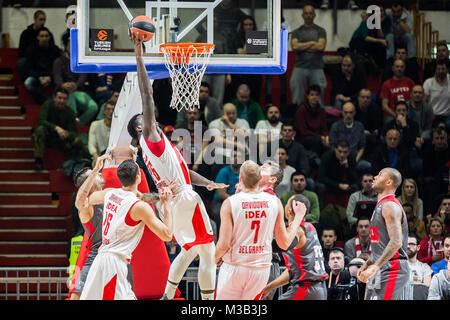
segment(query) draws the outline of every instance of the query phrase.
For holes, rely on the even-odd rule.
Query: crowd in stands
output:
[[[381,29],[367,29],[365,13],[338,65],[324,65],[323,53],[326,49],[327,31],[314,23],[315,11],[313,5],[302,8],[303,25],[290,33],[290,45],[296,56],[291,79],[281,77],[283,89],[289,80],[292,104],[274,105],[261,87],[262,75],[207,75],[200,86],[200,107],[177,113],[169,107],[171,92],[170,79],[155,80],[153,84],[155,102],[158,112],[157,120],[168,137],[176,129],[186,129],[191,135],[172,141],[183,151],[191,169],[216,182],[229,184],[229,188],[214,192],[198,189],[218,230],[220,225],[220,206],[225,199],[234,193],[239,174],[240,158],[250,157],[251,141],[256,141],[258,160],[265,153],[279,163],[285,174],[274,191],[284,204],[292,194],[303,194],[310,200],[311,209],[305,220],[314,224],[319,233],[330,278],[328,285],[330,290],[350,280],[370,252],[370,218],[377,201],[377,194],[372,188],[373,179],[382,168],[393,167],[401,171],[403,182],[396,194],[407,216],[410,235],[408,242],[408,255],[414,275],[411,285],[422,284],[436,297],[443,282],[439,271],[446,270],[450,254],[450,197],[450,155],[448,131],[450,127],[450,99],[449,50],[445,41],[437,45],[437,58],[422,68],[418,64],[410,13],[396,0],[391,7],[386,9],[381,1],[377,3],[381,10]],[[51,32],[44,27],[45,13],[37,10],[34,23],[21,34],[18,68],[25,85],[41,109],[38,125],[34,130],[36,169],[42,169],[42,153],[46,146],[60,146],[69,158],[80,157],[94,160],[105,151],[111,127],[111,119],[124,75],[110,74],[75,74],[70,71],[68,35],[62,37],[63,51],[56,46]],[[217,41],[222,41],[219,49],[227,53],[245,53],[245,43],[241,38],[246,30],[257,30],[255,18],[246,15],[229,0],[224,0],[216,9],[214,22],[219,25]],[[216,163],[207,164],[201,159],[212,145]],[[379,76],[381,80],[376,91],[368,89],[368,78]],[[83,139],[77,132],[77,126],[90,126],[88,139]],[[42,89],[49,84],[58,88],[51,97],[45,96]],[[327,86],[331,86],[330,106],[323,105]],[[202,138],[197,140],[195,123],[200,123]],[[208,129],[220,133],[212,136],[203,135]],[[266,105],[260,105],[260,95],[266,96]],[[169,253],[177,253],[172,242]],[[412,291],[405,294],[405,299],[412,298]],[[156,191],[147,175],[151,190]],[[287,92],[281,92],[282,98],[288,96]],[[347,272],[346,276],[339,277],[340,272]],[[234,133],[230,141],[229,130]]]

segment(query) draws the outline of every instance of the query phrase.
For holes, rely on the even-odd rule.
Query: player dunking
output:
[[[216,268],[214,261],[214,255],[215,249],[213,231],[204,205],[200,197],[192,188],[192,184],[206,187],[209,191],[218,188],[226,188],[227,185],[215,183],[190,170],[180,153],[165,135],[156,123],[152,89],[142,56],[143,52],[142,41],[135,36],[129,33],[130,38],[133,44],[136,57],[139,88],[142,100],[143,114],[133,116],[128,125],[128,131],[133,138],[138,139],[142,150],[144,160],[154,181],[159,190],[168,185],[171,180],[175,182],[173,205],[174,237],[182,249],[171,265],[163,299],[173,299],[177,287],[189,265],[196,256],[200,256],[198,276],[202,299],[212,299],[214,295]]]
[[[160,199],[164,204],[165,210],[163,222],[159,220],[151,207],[146,203],[137,198],[138,192],[137,188],[141,180],[139,167],[134,160],[124,160],[117,169],[117,175],[123,188],[110,188],[92,193],[85,202],[85,207],[93,206],[97,204],[103,203],[102,243],[87,276],[86,282],[80,298],[82,300],[117,300],[136,299],[130,284],[127,279],[128,270],[127,265],[131,260],[131,255],[140,241],[146,226],[164,241],[169,241],[172,236],[172,217],[170,213],[170,199],[172,195],[169,186],[160,191]],[[80,189],[82,193],[87,193],[96,178],[105,158],[100,156],[95,167]]]
[[[406,216],[401,205],[395,198],[395,190],[401,185],[402,179],[401,175],[396,169],[390,168],[383,168],[374,179],[373,188],[378,194],[378,201],[373,213],[370,224],[371,228],[370,243],[371,241],[371,253],[370,257],[358,271],[358,277],[360,281],[367,283],[365,300],[399,300],[405,286],[408,283],[410,270],[406,254],[408,234],[408,225]]]
[[[294,202],[295,217],[290,226],[286,229],[284,222],[283,208],[278,204],[278,199],[272,195],[259,191],[260,167],[254,161],[246,161],[241,165],[239,181],[242,188],[240,192],[226,199],[222,205],[220,215],[222,220],[216,251],[216,264],[221,265],[218,278],[216,296],[217,300],[229,299],[240,300],[258,299],[267,283],[269,276],[272,257],[272,240],[274,236],[279,247],[286,250],[294,238],[301,221],[306,211],[306,207],[302,204]]]
[[[267,296],[271,291],[284,285],[289,284],[288,289],[279,298],[279,300],[327,300],[327,289],[324,281],[328,278],[325,269],[322,248],[318,238],[316,230],[312,224],[303,220],[299,229],[296,237],[286,252],[283,253],[286,264],[286,269],[279,277],[268,284],[264,290],[263,297]],[[285,208],[286,215],[289,223],[293,220],[293,209],[292,205],[293,201],[298,201],[304,203],[309,211],[310,205],[309,200],[304,196],[299,194],[291,197],[288,201]]]

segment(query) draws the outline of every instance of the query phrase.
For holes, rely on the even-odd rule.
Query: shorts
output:
[[[172,211],[173,215],[173,229],[174,237],[178,244],[186,250],[188,250],[195,245],[209,243],[214,241],[214,236],[212,227],[205,207],[199,195],[194,191],[190,185],[181,186],[181,190],[175,194],[173,201],[173,207]]]
[[[279,297],[279,300],[327,300],[327,289],[325,281],[301,281],[289,286],[287,290]]]
[[[260,268],[248,267],[236,265],[233,265],[223,262],[220,268],[217,281],[216,294],[215,300],[259,300],[263,290],[268,282],[270,271],[270,265],[266,267]]]
[[[396,259],[390,261],[380,269],[377,272],[367,283],[366,288],[365,300],[400,300],[402,296],[405,287],[408,283],[410,278],[410,270],[408,262],[406,259]]]
[[[130,282],[127,280],[128,270],[127,262],[120,256],[116,254],[108,252],[104,252],[97,255],[90,269],[81,295],[79,300],[136,300],[136,297],[132,289]]]
[[[98,252],[98,247],[94,248],[96,249],[91,249],[91,251],[86,259],[86,260],[79,274],[74,292],[77,293],[81,293],[83,290],[89,270]]]

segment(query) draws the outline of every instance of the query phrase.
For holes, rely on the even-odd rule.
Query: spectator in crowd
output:
[[[287,150],[283,147],[280,146],[277,151],[276,156],[276,162],[278,162],[280,167],[283,171],[283,178],[276,188],[274,189],[276,196],[280,198],[284,193],[289,191],[291,187],[291,176],[296,170],[295,168],[287,164],[288,157]]]
[[[375,146],[379,144],[380,129],[382,128],[383,124],[383,113],[380,106],[373,102],[371,96],[371,91],[366,88],[360,90],[357,98],[354,102],[356,112],[354,120],[362,123],[364,127],[364,131],[366,138],[366,150],[365,154],[370,155]]]
[[[187,160],[190,169],[203,175],[207,177],[208,173],[202,161],[206,148],[210,142],[207,136],[204,134],[208,128],[203,123],[200,119],[201,116],[199,108],[195,107],[184,111],[186,122],[184,126],[179,127],[179,129],[184,129],[188,131],[189,135],[187,137],[186,133],[182,133],[178,140],[178,144],[182,150],[184,159]],[[196,133],[201,133],[201,136],[195,136]],[[196,129],[197,125],[201,130]]]
[[[433,78],[426,79],[423,86],[425,94],[425,100],[429,103],[433,110],[434,116],[440,116],[444,117],[446,123],[446,127],[450,129],[450,76],[448,73],[449,70],[447,66],[446,61],[442,60],[438,60],[436,64],[435,74]]]
[[[328,293],[327,300],[343,300],[343,290],[338,287],[338,285],[349,284],[351,277],[348,269],[345,268],[345,262],[344,251],[340,248],[336,247],[331,250],[328,261],[331,271],[329,275],[328,286]]]
[[[230,159],[232,151],[237,147],[241,150],[245,150],[246,146],[240,141],[244,139],[233,139],[235,138],[247,136],[249,127],[248,122],[244,119],[238,118],[236,107],[233,103],[226,103],[223,107],[223,113],[221,117],[210,122],[208,129],[217,131],[213,134],[214,140],[210,147],[214,147],[214,150],[216,158],[221,157],[224,159]],[[233,141],[226,139],[230,139],[229,134],[227,138],[227,132],[232,134]],[[214,176],[214,172],[210,173]]]
[[[266,143],[271,141],[280,139],[280,135],[282,124],[281,119],[281,115],[279,107],[274,105],[267,105],[265,114],[266,120],[259,120],[256,125],[255,129],[255,133],[258,134],[258,139],[259,143]]]
[[[261,120],[265,120],[264,114],[259,104],[254,100],[250,96],[250,87],[246,84],[241,84],[237,89],[236,94],[236,98],[231,102],[236,106],[238,117],[248,121],[250,128],[255,129],[257,122]]]
[[[287,165],[294,167],[297,170],[304,172],[308,176],[310,172],[310,167],[304,146],[300,143],[294,139],[296,135],[295,128],[293,122],[288,121],[283,123],[281,127],[281,133],[280,131],[281,138],[279,141],[279,146],[284,147],[287,152],[288,157],[287,160]]]
[[[302,17],[305,23],[291,33],[291,46],[296,55],[295,64],[290,81],[290,85],[292,96],[292,103],[298,105],[302,103],[308,83],[311,85],[315,84],[320,87],[319,94],[321,94],[321,100],[323,104],[323,94],[327,85],[325,74],[324,75],[323,53],[325,49],[327,37],[325,29],[315,24],[314,20],[316,16],[314,7],[310,5],[303,6]]]
[[[64,44],[65,50],[61,56],[54,61],[52,69],[53,77],[56,86],[67,90],[69,94],[69,98],[67,104],[73,110],[77,116],[77,120],[81,125],[85,126],[89,125],[92,120],[94,120],[98,112],[98,106],[94,99],[91,98],[85,91],[85,83],[88,78],[88,74],[82,73],[72,73],[70,66],[70,40],[68,37],[64,37]]]
[[[321,107],[320,98],[321,88],[317,85],[312,85],[308,88],[307,97],[297,110],[295,116],[295,121],[297,132],[297,140],[302,143],[305,148],[314,152],[319,156],[323,153],[323,151],[329,147],[329,141],[325,110]]]
[[[228,188],[217,189],[214,195],[213,200],[211,206],[211,219],[215,222],[217,226],[217,230],[220,230],[220,209],[224,200],[236,193],[236,186],[239,182],[239,176],[240,168],[242,163],[239,158],[239,150],[234,150],[231,155],[230,161],[231,160],[230,164],[222,168],[218,173],[215,179],[215,183],[224,183],[228,185]]]
[[[222,107],[214,97],[210,96],[210,85],[206,82],[202,82],[200,86],[199,97],[199,101],[200,105],[199,107],[200,115],[200,119],[203,125],[207,126],[214,120],[221,117],[222,113]],[[186,109],[183,109],[178,112],[175,127],[177,128],[186,127]]]
[[[408,242],[407,251],[408,261],[410,269],[410,282],[406,285],[402,300],[414,300],[414,296],[413,294],[415,285],[422,285],[428,287],[430,286],[432,275],[432,271],[429,265],[421,262],[417,260],[417,253],[419,249],[419,240],[416,235],[410,232],[408,236]]]
[[[97,120],[92,122],[89,129],[88,148],[93,160],[93,167],[98,159],[97,158],[105,152],[108,146],[111,127],[113,113],[114,113],[115,104],[109,101],[106,105],[104,111],[105,118],[101,120]]]
[[[235,42],[236,52],[238,54],[246,54],[247,50],[246,48],[247,46],[246,32],[254,31],[258,30],[255,18],[251,16],[244,16],[240,22]],[[245,82],[250,88],[251,94],[251,98],[256,101],[259,101],[260,96],[261,92],[262,82],[262,76],[258,74],[234,74],[231,76],[232,80],[232,85],[237,86]]]
[[[431,266],[433,263],[442,259],[441,253],[443,249],[444,229],[443,222],[437,217],[432,217],[428,222],[427,229],[428,235],[420,242],[420,246],[419,251],[417,256],[418,260]]]
[[[400,133],[397,128],[392,128],[387,131],[384,140],[384,142],[377,147],[372,154],[371,160],[370,161],[372,165],[372,172],[378,172],[382,169],[388,167],[396,168],[398,170],[404,175],[408,175],[410,171],[410,166],[409,151],[407,147],[400,144]]]
[[[355,64],[353,57],[348,54],[344,56],[340,65],[337,69],[333,71],[331,76],[332,80],[331,102],[337,110],[342,110],[342,106],[346,103],[349,102],[355,98],[360,90],[367,87],[367,79],[364,70],[360,70]]]
[[[366,171],[370,170],[370,163],[362,159],[365,149],[366,139],[364,127],[362,123],[354,120],[355,114],[355,107],[352,102],[345,102],[342,108],[342,118],[332,124],[329,133],[329,142],[331,148],[335,148],[338,142],[342,140],[347,141],[350,147],[350,152],[354,154],[357,165],[357,169],[361,171]]]
[[[406,202],[402,204],[402,206],[404,211],[408,222],[408,228],[410,233],[414,233],[420,241],[424,239],[427,235],[425,225],[423,221],[424,220],[419,220],[414,214],[413,209],[414,211],[414,206],[410,203]]]
[[[450,72],[450,70],[449,49],[446,41],[440,41],[437,46],[436,59],[426,64],[425,67],[424,71],[423,76],[424,81],[429,78],[430,78],[434,77],[436,68],[436,61],[442,60],[446,61],[447,68]]]
[[[350,49],[355,53],[360,54],[366,57],[372,58],[378,68],[384,68],[386,63],[386,52],[388,43],[385,37],[389,32],[391,23],[390,19],[386,17],[384,6],[381,1],[377,1],[375,4],[380,10],[381,29],[368,29],[367,22],[368,16],[366,12],[361,13],[362,20],[358,28],[353,32],[351,40],[349,44]]]
[[[429,290],[428,296],[428,300],[450,300],[450,267],[446,270],[442,270],[436,275],[432,278]]]
[[[413,24],[412,17],[408,10],[404,8],[401,1],[393,1],[392,4],[391,9],[385,13],[390,17],[391,21],[391,28],[390,33],[386,35],[386,40],[388,41],[387,54],[387,59],[394,58],[394,49],[398,44],[402,44],[406,46],[410,57],[415,59],[416,55],[416,42],[415,38],[413,34]]]
[[[81,91],[85,90],[85,83],[89,76],[85,73],[72,73],[70,66],[70,38],[65,36],[63,45],[65,50],[60,57],[56,59],[53,63],[52,70],[53,80],[56,87],[61,87],[69,92],[69,94],[75,91]]]
[[[284,207],[285,206],[290,197],[295,194],[301,194],[307,198],[310,203],[310,207],[309,211],[305,217],[305,221],[310,222],[314,224],[319,222],[320,215],[319,202],[318,195],[312,191],[306,190],[307,180],[305,174],[301,172],[297,171],[290,176],[291,186],[291,190],[282,194],[280,199]]]
[[[237,52],[236,43],[236,38],[237,30],[239,22],[243,20],[246,15],[243,11],[234,4],[233,5],[233,0],[222,0],[219,4],[214,10],[214,14],[217,18],[220,28],[220,32],[226,41],[227,49],[228,52]]]
[[[42,91],[40,87],[46,87],[52,85],[52,68],[54,60],[61,55],[60,49],[50,41],[51,37],[48,29],[42,26],[36,33],[37,42],[32,42],[28,47],[25,54],[26,62],[24,68],[29,72],[25,80],[24,84],[37,104],[42,104],[47,98]]]
[[[422,147],[422,140],[420,139],[419,130],[418,124],[412,120],[408,118],[407,113],[407,106],[406,102],[402,101],[398,101],[395,105],[394,109],[395,111],[395,118],[385,124],[384,131],[387,132],[388,130],[393,128],[398,130],[400,133],[400,145],[408,148],[410,161],[410,165],[411,173],[417,176],[422,172],[423,162],[422,158],[419,157],[417,150]]]
[[[321,241],[322,249],[324,257],[325,269],[328,274],[332,271],[331,270],[329,264],[329,256],[331,251],[335,246],[337,239],[336,231],[333,227],[327,226],[323,226],[322,228],[321,237]]]
[[[358,220],[358,217],[363,215],[365,212],[362,213],[358,211],[362,211],[358,204],[362,202],[364,203],[371,202],[376,204],[377,200],[377,194],[373,187],[373,174],[369,173],[364,173],[361,178],[361,185],[362,189],[355,192],[351,194],[348,202],[346,210],[347,220],[350,225],[351,229],[353,229],[353,225],[355,225]],[[356,213],[355,209],[358,210]]]
[[[423,168],[424,186],[423,191],[425,192],[424,199],[426,212],[430,212],[433,197],[438,194],[446,192],[448,187],[448,175],[449,177],[447,163],[450,158],[450,149],[448,145],[448,131],[441,127],[438,127],[432,131],[432,141],[429,143],[425,143],[421,151],[421,155],[423,159]]]
[[[403,61],[405,65],[404,75],[412,80],[416,84],[420,84],[422,83],[420,79],[419,72],[419,66],[416,58],[409,59],[408,54],[407,48],[404,46],[397,46],[395,50],[395,53],[393,61],[392,59],[388,61],[381,79],[381,83],[382,83],[389,79],[393,77],[393,72],[392,70],[393,62],[398,59]]]
[[[444,233],[450,233],[450,195],[447,194],[442,197],[440,205],[435,217],[439,217],[444,224]]]
[[[113,92],[118,92],[120,93],[124,79],[124,74],[118,73],[104,74],[106,73],[100,73],[98,74],[89,74],[88,79],[89,85],[88,89],[92,96],[99,106],[101,106],[110,99]],[[155,82],[159,83],[155,81],[154,84],[154,90],[160,94],[163,94],[156,88]],[[159,105],[156,100],[154,104]],[[170,99],[171,94],[168,98]]]
[[[415,180],[411,178],[407,178],[403,181],[401,194],[398,198],[398,200],[401,204],[408,203],[413,204],[413,213],[419,220],[423,220],[424,217],[423,212],[423,201],[419,197],[419,192],[417,184]]]
[[[105,115],[104,116],[104,111],[106,103],[106,102],[110,101],[115,104],[117,103],[120,93],[120,91],[112,91],[110,98],[104,103],[100,106],[99,111],[97,115],[96,120],[99,120],[104,119]],[[157,113],[157,109],[155,105],[155,117]],[[157,116],[157,120],[159,123],[159,120]]]
[[[415,84],[412,80],[404,75],[405,68],[405,64],[403,60],[396,59],[393,64],[392,69],[393,73],[393,77],[385,81],[382,85],[380,94],[380,98],[382,101],[382,108],[386,116],[388,117],[387,120],[391,120],[389,117],[396,117],[394,109],[395,104],[399,101],[406,101],[410,100],[410,95],[412,88]]]
[[[64,150],[68,158],[73,158],[85,156],[89,156],[88,150],[78,135],[75,115],[71,109],[67,106],[68,92],[63,89],[59,88],[55,90],[54,98],[46,101],[41,107],[37,124],[32,133],[32,139],[34,147],[35,166],[36,170],[42,170],[43,166],[42,160],[44,152],[46,146],[50,146]]]
[[[439,274],[440,270],[447,270],[448,266],[448,263],[450,259],[450,234],[446,234],[444,238],[443,239],[443,248],[440,252],[441,256],[441,260],[434,262],[431,266],[432,272],[433,270],[433,275]]]
[[[393,127],[399,131],[401,136],[400,143],[405,146],[409,148],[413,148],[415,146],[416,140],[419,136],[419,129],[418,124],[407,116],[407,105],[406,101],[397,101],[394,106],[395,114],[395,118],[386,123],[384,127],[384,132],[386,132]]]
[[[419,142],[422,146],[425,140],[431,140],[431,133],[432,123],[434,116],[433,110],[429,104],[425,100],[424,89],[422,85],[417,85],[412,88],[411,99],[407,103],[407,111],[408,109],[407,117],[417,123],[419,128]]]
[[[361,216],[357,221],[356,227],[357,235],[345,242],[344,251],[345,256],[347,259],[349,261],[357,257],[362,253],[370,253],[370,219],[367,217]]]
[[[33,16],[34,22],[27,27],[27,29],[23,30],[20,36],[18,49],[18,53],[19,59],[17,63],[18,72],[21,78],[25,80],[28,74],[25,67],[26,59],[26,52],[28,47],[32,44],[37,44],[37,36],[38,30],[45,26],[46,18],[45,12],[41,10],[35,11]],[[54,45],[54,38],[51,32],[49,31],[50,38],[49,41],[50,44]]]
[[[350,154],[350,148],[348,142],[344,140],[342,140],[337,143],[335,148],[331,149],[322,155],[317,177],[318,182],[317,186],[320,191],[318,195],[324,199],[325,193],[338,197],[342,197],[342,195],[347,195],[349,197],[351,193],[357,190],[357,180],[355,156]]]

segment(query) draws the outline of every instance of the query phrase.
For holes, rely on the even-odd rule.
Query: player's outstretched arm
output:
[[[275,225],[275,237],[277,244],[282,250],[286,250],[290,245],[296,236],[301,223],[305,215],[307,210],[305,205],[298,201],[293,200],[293,210],[295,214],[294,218],[287,229],[285,226],[284,221],[284,212],[283,207],[280,200],[278,198],[278,214],[277,219]]]
[[[161,240],[165,241],[169,241],[172,239],[173,229],[172,215],[171,210],[172,212],[170,203],[173,196],[169,188],[165,188],[160,191],[160,200],[164,203],[164,208],[163,221],[159,220],[151,207],[147,203],[142,201],[137,203],[132,209],[130,213],[131,218],[135,221],[143,221],[149,229],[157,235]]]
[[[88,222],[92,217],[93,212],[91,207],[88,202],[88,197],[91,190],[97,177],[98,172],[102,169],[105,160],[111,160],[111,157],[108,155],[103,155],[97,159],[96,164],[91,173],[78,190],[75,201],[75,207],[78,209],[81,222],[84,223]]]
[[[221,183],[217,183],[204,177],[196,172],[192,170],[190,170],[191,183],[194,185],[205,187],[210,191],[217,189],[221,189],[226,188],[230,185],[228,185]]]
[[[143,41],[136,36],[129,31],[128,30],[128,34],[133,44],[136,57],[137,67],[138,83],[141,96],[144,124],[143,133],[145,138],[146,138],[153,142],[157,142],[161,139],[160,135],[157,130],[157,126],[156,122],[155,111],[153,96],[153,91],[144,62],[142,55],[143,55]]]
[[[232,212],[229,199],[227,198],[223,203],[220,210],[221,225],[220,226],[219,238],[216,247],[215,255],[215,259],[216,265],[220,265],[222,262],[222,258],[229,249],[230,249],[231,245],[233,226]]]

